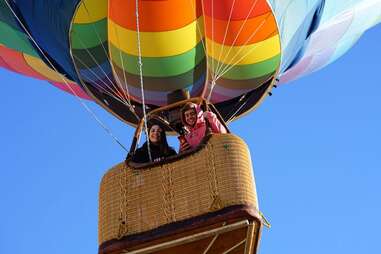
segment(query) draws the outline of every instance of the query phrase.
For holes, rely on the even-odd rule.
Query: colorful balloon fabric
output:
[[[218,108],[225,120],[232,120],[251,110],[261,102],[276,81],[285,83],[317,70],[332,62],[350,49],[364,31],[381,22],[381,0],[267,0],[81,0],[0,0],[0,66],[27,76],[45,80],[59,88],[80,97],[93,100],[127,123],[135,124],[143,115],[143,103],[147,111],[168,104],[168,95],[177,90],[188,91],[191,97],[203,97],[211,101]]]

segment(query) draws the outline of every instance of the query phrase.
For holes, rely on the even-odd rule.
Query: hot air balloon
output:
[[[181,106],[190,101],[203,105],[216,113],[221,122],[227,123],[238,119],[257,107],[276,85],[286,83],[315,71],[332,62],[349,50],[365,31],[381,21],[381,0],[350,0],[346,1],[322,0],[302,1],[288,0],[52,0],[0,0],[0,66],[25,75],[44,80],[80,98],[94,101],[125,123],[137,127],[129,154],[133,155],[138,141],[149,120],[155,119],[167,125],[167,129],[177,133],[180,119],[178,112]],[[206,136],[202,144],[196,149],[165,161],[135,165],[128,160],[114,167],[106,173],[101,183],[99,211],[99,253],[255,253],[259,242],[261,227],[267,223],[259,211],[249,151],[244,141],[231,133]]]

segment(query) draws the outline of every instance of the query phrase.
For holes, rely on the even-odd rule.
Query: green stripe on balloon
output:
[[[39,56],[24,33],[22,33],[14,29],[8,25],[2,22],[0,22],[0,44],[2,44],[7,47],[35,57],[39,57]]]
[[[268,74],[263,76],[251,79],[243,80],[235,80],[220,78],[217,82],[217,86],[230,89],[240,89],[238,90],[252,89],[250,90],[256,89],[272,78],[275,73],[276,72],[272,72]]]
[[[144,77],[144,89],[148,91],[172,91],[178,89],[186,88],[198,81],[205,73],[206,65],[205,59],[196,66],[189,71],[180,75],[176,76],[166,77]],[[136,88],[140,88],[140,76],[126,72],[125,75],[127,84]],[[123,70],[118,67],[119,66],[114,66],[115,72],[120,78],[122,83],[124,79]]]
[[[143,67],[143,75],[146,77],[168,77],[180,75],[187,72],[191,70],[202,61],[205,57],[204,51],[201,41],[196,47],[182,54],[174,56],[166,57],[142,57]],[[131,55],[122,52],[112,44],[110,44],[110,48],[111,56],[113,63],[120,68],[124,68],[127,72],[132,74],[139,75],[138,62],[138,57]],[[123,59],[123,65],[121,64]]]
[[[101,44],[96,46],[92,48],[84,49],[72,49],[72,53],[77,66],[80,69],[91,68],[105,62],[108,58],[107,54],[108,50],[108,44],[106,41],[103,45]]]
[[[92,48],[103,43],[107,40],[107,18],[103,19],[93,23],[87,24],[73,24],[72,30],[71,41],[71,47],[74,49],[79,49]]]
[[[234,65],[234,66],[222,64],[221,71],[228,70],[222,77],[227,79],[238,80],[243,80],[256,78],[267,75],[270,73],[275,72],[279,66],[280,62],[280,54],[276,55],[276,56],[264,61],[258,63],[246,65]],[[210,63],[209,66],[218,66],[218,62],[213,59],[214,58],[209,58],[212,63],[213,60],[214,64]]]

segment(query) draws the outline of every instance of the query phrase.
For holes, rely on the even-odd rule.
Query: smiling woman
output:
[[[164,129],[157,123],[155,123],[148,128],[149,137],[148,140],[144,143],[142,147],[136,150],[132,158],[132,161],[137,163],[158,162],[168,157],[173,156],[177,154],[175,150],[169,146],[167,140],[166,135]]]
[[[184,136],[186,142],[181,143],[180,151],[182,152],[189,149],[193,149],[197,147],[208,132],[215,133],[227,133],[227,130],[217,117],[216,114],[208,110],[204,112],[201,108],[201,105],[196,104],[192,102],[188,102],[182,107],[181,112],[181,121],[185,128],[186,132]]]

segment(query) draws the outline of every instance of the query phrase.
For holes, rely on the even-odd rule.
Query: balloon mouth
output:
[[[70,31],[70,49],[73,62],[82,86],[97,103],[126,123],[135,125],[142,116],[144,103],[148,111],[172,103],[171,94],[175,91],[182,91],[192,97],[203,97],[220,109],[225,120],[232,120],[257,107],[272,86],[280,65],[281,51],[278,27],[273,12],[266,0],[245,1],[235,7],[228,0],[223,0],[216,4],[212,1],[198,1],[181,0],[171,3],[166,1],[140,2],[140,6],[113,0],[82,0],[78,4],[72,20]],[[174,8],[191,3],[199,4],[203,6],[188,6],[183,13],[170,11]],[[160,7],[171,18],[161,19],[156,7]],[[136,9],[140,15],[137,20]]]

